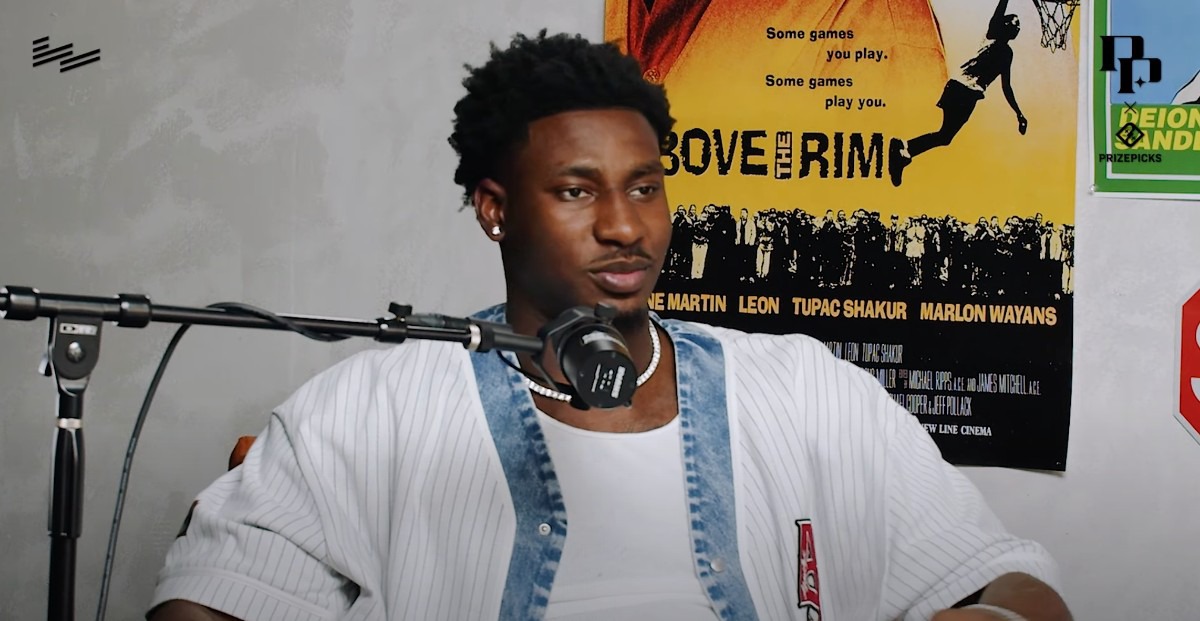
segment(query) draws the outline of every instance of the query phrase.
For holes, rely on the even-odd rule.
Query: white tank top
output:
[[[546,619],[577,621],[714,621],[718,619],[702,589],[692,561],[678,416],[663,427],[640,433],[615,433],[581,430],[537,412],[563,496],[567,514],[567,535],[562,558],[551,592]]]

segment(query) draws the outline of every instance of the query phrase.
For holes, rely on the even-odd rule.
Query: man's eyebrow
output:
[[[600,179],[603,175],[598,167],[589,165],[579,164],[577,165],[569,165],[556,170],[555,176],[570,176],[581,177],[589,179]],[[660,174],[664,172],[665,168],[660,160],[652,160],[639,165],[630,171],[627,176],[630,180],[650,174]]]
[[[660,174],[665,172],[665,168],[661,161],[657,159],[642,164],[630,171],[629,178],[632,179],[652,174]]]
[[[555,171],[555,176],[568,176],[581,177],[589,179],[597,179],[602,176],[598,167],[579,164],[581,165],[571,165],[565,166]]]

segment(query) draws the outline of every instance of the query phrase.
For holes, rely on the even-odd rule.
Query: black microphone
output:
[[[612,306],[599,304],[593,309],[582,305],[565,311],[540,330],[538,335],[551,348],[573,392],[572,404],[582,409],[588,406],[604,409],[629,406],[636,387],[637,372],[628,349],[620,333],[611,323],[617,312]]]

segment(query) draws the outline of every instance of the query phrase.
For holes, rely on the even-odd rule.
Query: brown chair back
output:
[[[239,437],[229,457],[228,464],[228,469],[231,470],[238,466],[242,463],[256,438],[256,436],[243,436]]]

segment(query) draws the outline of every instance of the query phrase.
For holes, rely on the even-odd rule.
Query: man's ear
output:
[[[478,183],[472,195],[477,221],[489,238],[498,241],[503,238],[507,202],[505,188],[492,179],[486,177]]]

